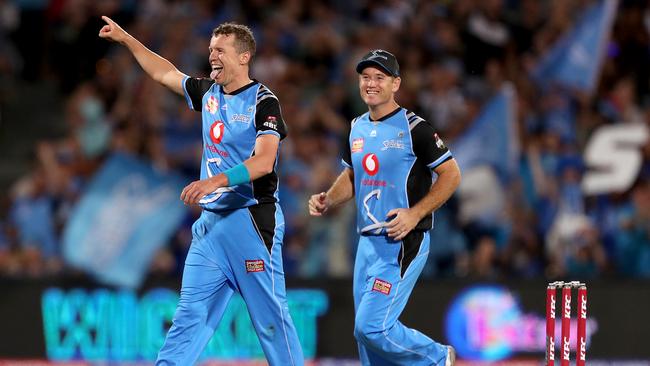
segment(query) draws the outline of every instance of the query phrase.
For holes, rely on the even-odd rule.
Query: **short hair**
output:
[[[256,43],[252,32],[250,28],[244,25],[231,22],[226,22],[215,28],[212,35],[215,37],[219,35],[234,35],[234,45],[238,53],[250,52],[251,56],[254,56],[256,49]]]

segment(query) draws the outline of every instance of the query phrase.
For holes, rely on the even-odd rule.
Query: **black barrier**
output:
[[[0,282],[0,312],[3,316],[3,330],[0,334],[0,358],[22,358],[53,359],[62,361],[75,359],[140,361],[154,358],[170,320],[177,300],[178,283],[174,281],[151,282],[137,292],[107,289],[84,280],[67,279],[62,281],[28,281],[4,280]],[[461,281],[419,282],[400,321],[416,328],[440,342],[454,344],[461,358],[492,362],[515,358],[542,359],[544,354],[545,281],[516,281],[496,283]],[[650,287],[648,282],[634,281],[588,281],[587,359],[649,359],[650,319]],[[290,307],[307,356],[311,358],[355,358],[357,350],[353,335],[354,316],[350,280],[330,280],[326,281],[288,281]],[[248,319],[243,303],[235,299],[224,318],[224,324],[206,350],[207,357],[222,359],[241,357],[260,358],[262,354]],[[572,312],[574,320],[577,309],[574,298]],[[572,339],[572,353],[576,347]]]

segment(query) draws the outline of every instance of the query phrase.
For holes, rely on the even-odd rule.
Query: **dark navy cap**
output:
[[[400,77],[399,65],[395,56],[391,53],[384,50],[378,49],[369,52],[365,55],[357,65],[356,69],[357,73],[361,73],[366,67],[373,66],[378,67],[383,70],[388,74],[394,77]]]

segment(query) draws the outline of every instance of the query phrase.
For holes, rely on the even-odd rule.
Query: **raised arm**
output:
[[[180,95],[184,95],[182,80],[186,75],[182,73],[169,61],[147,48],[139,41],[124,30],[115,22],[107,16],[101,16],[106,23],[101,29],[99,33],[99,37],[120,43],[128,48],[145,72],[158,82]]]

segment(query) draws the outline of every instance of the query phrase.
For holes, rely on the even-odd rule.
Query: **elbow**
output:
[[[449,179],[454,191],[458,188],[461,182],[462,178],[461,172],[458,168],[453,170],[451,174],[449,175]]]
[[[259,167],[259,170],[260,176],[264,176],[269,174],[273,172],[274,170],[274,161],[270,161],[272,162],[267,162],[263,164]]]

